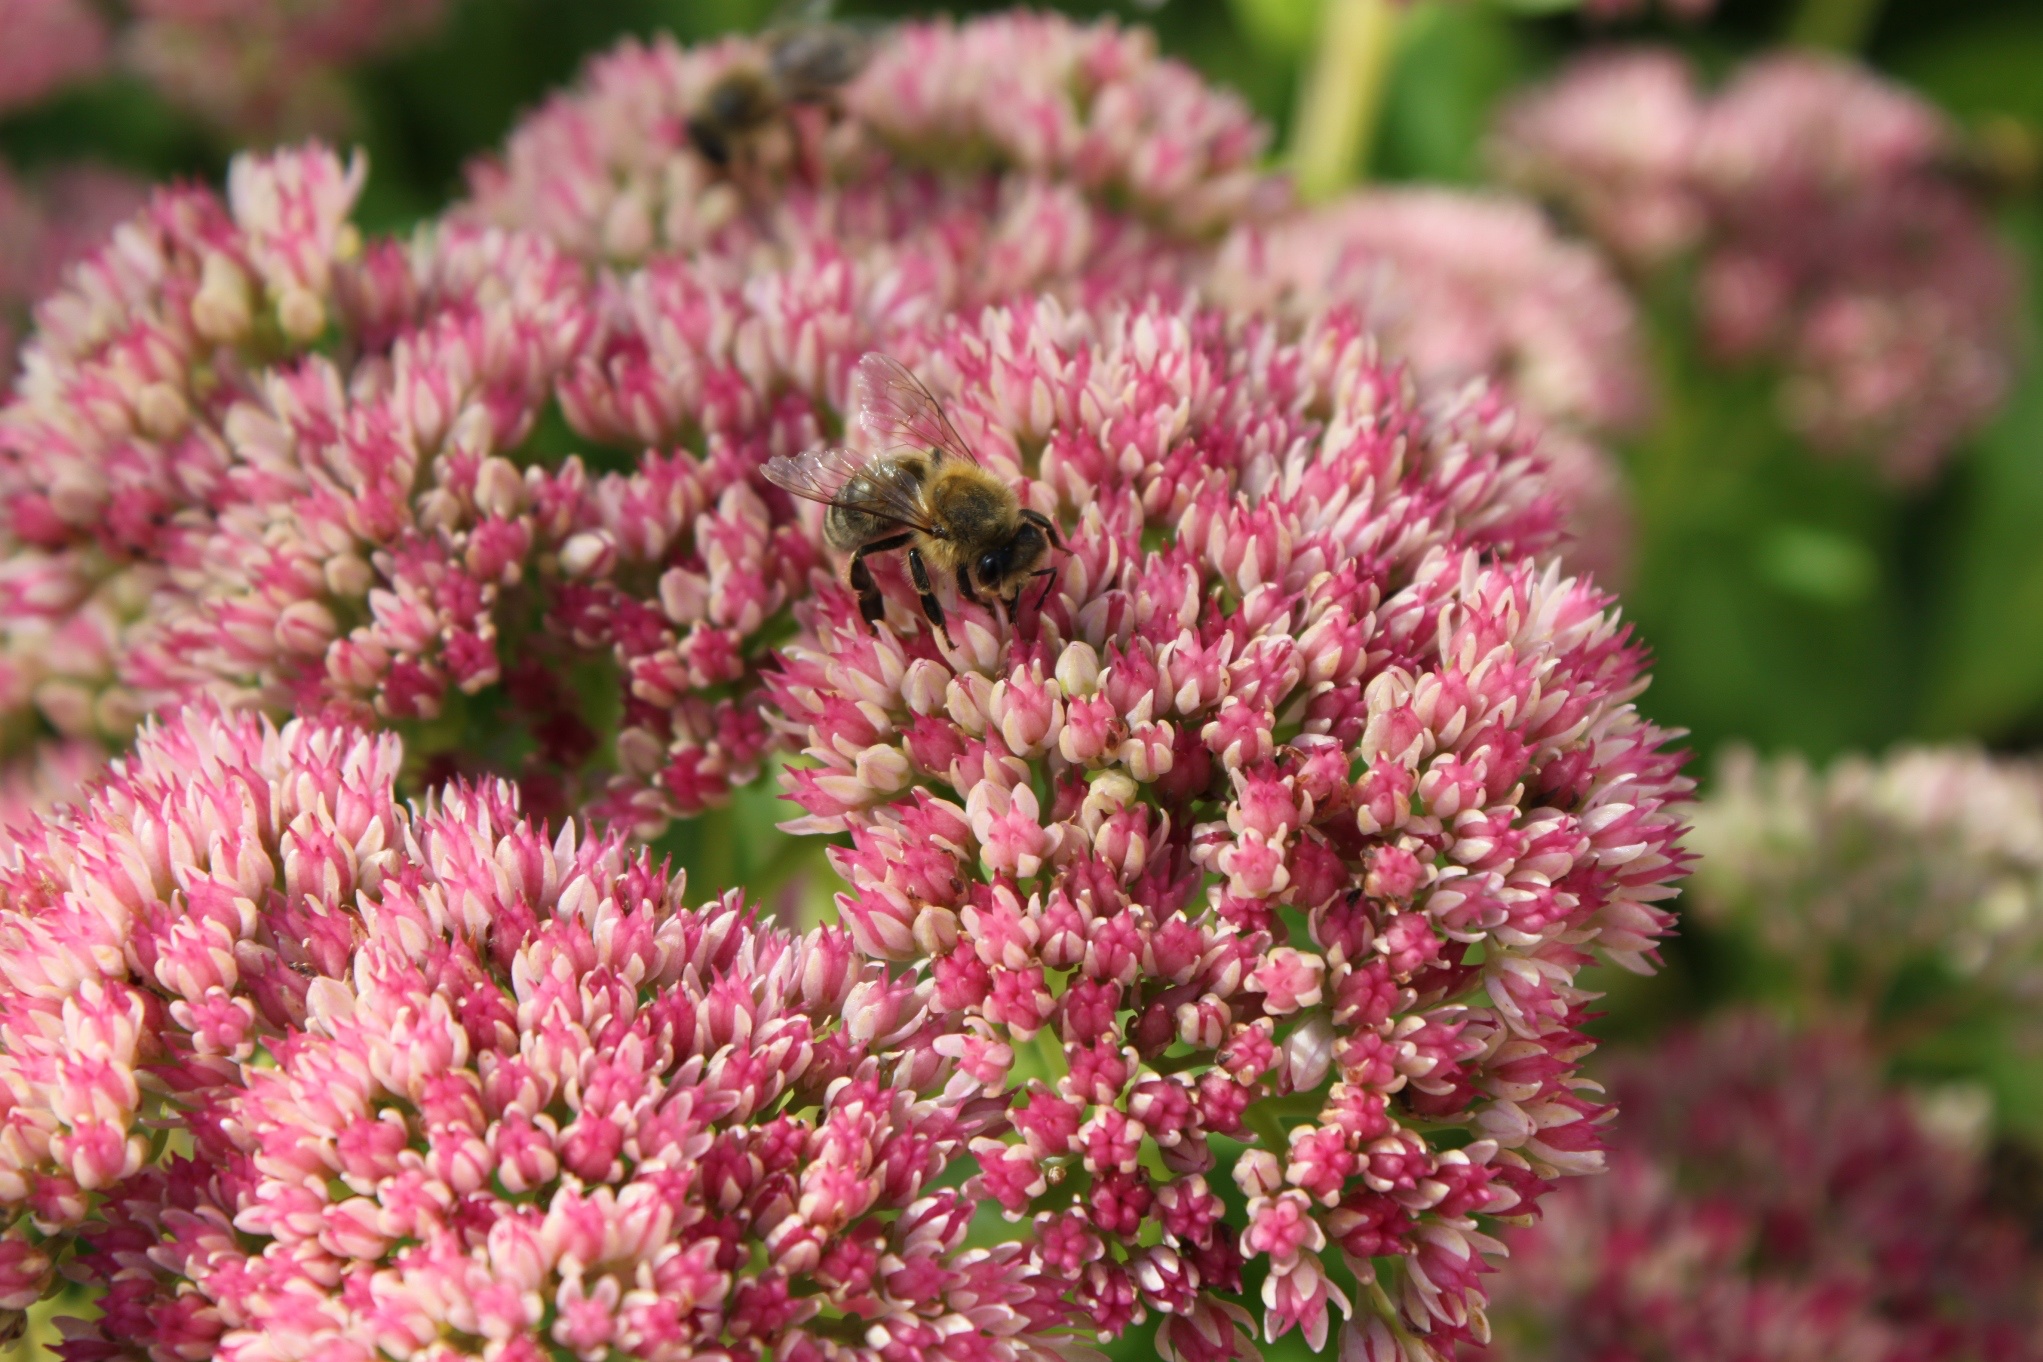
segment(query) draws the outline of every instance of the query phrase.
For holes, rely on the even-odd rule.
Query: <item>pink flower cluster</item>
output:
[[[1585,999],[1573,980],[1593,952],[1646,969],[1680,868],[1678,758],[1632,708],[1642,659],[1593,587],[1534,561],[1556,518],[1526,438],[1493,392],[1429,413],[1346,311],[1310,323],[1289,343],[1270,326],[1156,304],[1075,314],[1047,301],[955,322],[921,364],[965,439],[1067,537],[1043,608],[1032,591],[1015,619],[960,605],[944,647],[894,586],[885,628],[868,635],[845,589],[824,589],[772,687],[810,762],[786,775],[801,833],[849,833],[839,914],[868,954],[927,963],[962,1071],[1008,1097],[1012,1134],[976,1145],[987,1193],[1031,1229],[1034,1261],[1108,1337],[1152,1311],[1167,1317],[1158,1345],[1185,1360],[1244,1355],[1243,1272],[1259,1264],[1270,1336],[1298,1327],[1317,1348],[1340,1310],[1350,1357],[1432,1359],[1485,1332],[1482,1288],[1498,1219],[1527,1216],[1552,1180],[1599,1167],[1604,1107],[1578,1079]],[[1247,1218],[1226,1211],[1220,1141],[1247,1144],[1231,1169]]]
[[[347,68],[427,36],[440,25],[449,6],[443,0],[129,0],[136,14],[121,40],[124,62],[173,102],[245,140],[341,132],[354,121],[354,109],[342,77]]]
[[[124,739],[145,702],[115,674],[185,531],[181,514],[208,503],[224,461],[216,425],[242,393],[252,359],[302,348],[326,329],[335,258],[354,245],[342,222],[360,176],[328,155],[238,162],[231,206],[200,190],[166,190],[67,275],[65,285],[41,304],[14,395],[0,415],[0,697],[17,743],[44,726],[72,739]]]
[[[1569,562],[1607,575],[1620,573],[1629,558],[1630,516],[1623,475],[1601,441],[1638,425],[1650,404],[1636,310],[1623,286],[1593,250],[1560,238],[1532,204],[1499,195],[1426,188],[1369,191],[1271,224],[1243,226],[1227,242],[1206,285],[1214,299],[1240,312],[1302,319],[1336,305],[1359,308],[1393,355],[1409,362],[1423,381],[1448,388],[1493,379],[1545,426],[1540,447],[1569,518]]]
[[[6,872],[0,1195],[19,1222],[5,1242],[5,1304],[17,1308],[65,1245],[70,1274],[104,1289],[97,1321],[76,1327],[66,1354],[78,1358],[460,1357],[791,1358],[1049,1358],[1065,1312],[1018,1247],[965,1248],[973,1186],[936,1183],[997,1111],[934,1045],[927,984],[862,961],[842,930],[794,936],[757,925],[733,898],[687,909],[680,881],[615,839],[546,834],[523,819],[510,786],[455,787],[423,807],[396,802],[397,740],[301,719],[282,729],[198,710],[153,729],[76,814],[37,833]],[[168,1121],[190,1132],[188,1151],[164,1155],[147,1132]],[[65,1241],[89,1208],[97,1213],[83,1241]]]
[[[1099,206],[1114,201],[1173,237],[1216,233],[1282,192],[1255,168],[1268,134],[1240,99],[1209,87],[1191,68],[1157,57],[1151,32],[1020,11],[966,21],[904,22],[874,42],[861,73],[840,92],[834,109],[796,107],[774,128],[751,173],[726,174],[703,159],[689,142],[686,125],[721,77],[766,65],[761,43],[742,37],[686,51],[667,39],[627,43],[592,63],[578,88],[557,97],[513,132],[501,157],[474,166],[472,212],[488,221],[542,231],[582,258],[623,264],[669,256],[716,255],[738,267],[837,243],[855,257],[877,246],[902,247],[911,228],[920,227],[920,250],[902,250],[903,269],[940,270],[963,253],[947,286],[981,298],[1003,291],[978,279],[980,255],[1007,279],[1031,256],[1047,260],[1085,251],[1088,236],[1124,228]]]
[[[10,36],[0,55],[0,111],[10,111],[35,103],[72,82],[96,75],[105,65],[110,37],[107,23],[91,0],[7,0],[0,4],[0,29]]]
[[[120,744],[141,713],[208,691],[284,711],[337,702],[396,721],[438,715],[448,693],[469,694],[498,679],[497,618],[528,607],[521,584],[557,567],[563,533],[544,541],[536,520],[571,528],[581,466],[524,471],[509,461],[551,397],[552,381],[587,333],[582,272],[538,239],[464,227],[429,228],[412,241],[364,243],[346,218],[366,168],[315,149],[236,161],[225,202],[202,189],[163,190],[42,304],[14,398],[0,414],[0,670],[11,727]]]
[[[1563,205],[1587,229],[1639,268],[1655,268],[1692,249],[1701,252],[1695,303],[1708,343],[1728,360],[1767,358],[1784,370],[1780,398],[1786,418],[1820,449],[1865,452],[1898,483],[1931,477],[1954,443],[1991,415],[2010,381],[2017,301],[2016,267],[1978,205],[1951,171],[1962,155],[1957,129],[1921,99],[1841,60],[1802,54],[1761,58],[1740,71],[1722,91],[1704,100],[1681,58],[1652,50],[1594,55],[1506,109],[1496,139],[1496,160],[1508,178]]]
[[[1846,1357],[1874,1362],[1915,1362],[1958,1357],[2004,1362],[2043,1357],[2043,1267],[2024,1226],[1988,1181],[1986,1162],[1960,1131],[1941,1130],[1900,1093],[1884,1088],[1868,1055],[1842,1035],[1789,1036],[1759,1017],[1737,1014],[1676,1037],[1620,1066],[1613,1089],[1624,1109],[1611,1174],[1567,1187],[1548,1200],[1540,1226],[1512,1237],[1512,1269],[1498,1283],[1494,1356],[1504,1359],[1662,1358],[1670,1362],[1803,1362]]]
[[[477,166],[465,218],[535,230],[605,269],[595,281],[592,339],[559,382],[559,406],[575,433],[610,448],[651,451],[632,473],[614,469],[592,480],[563,560],[576,582],[551,615],[576,647],[610,655],[626,690],[610,814],[651,832],[674,814],[694,814],[755,777],[775,736],[761,718],[757,675],[819,556],[790,498],[757,477],[768,456],[800,452],[846,424],[850,369],[868,349],[903,347],[953,313],[1047,290],[1080,303],[1178,287],[1213,232],[1270,199],[1273,186],[1252,169],[1264,135],[1239,101],[1206,88],[1187,68],[1156,58],[1150,34],[1044,15],[1008,14],[958,24],[904,24],[881,37],[835,109],[795,108],[772,131],[799,144],[731,172],[710,165],[685,138],[685,122],[724,73],[764,61],[756,43],[737,39],[699,50],[627,43],[511,135],[502,159]]]
[[[1820,999],[1862,1024],[1893,1010],[1893,990],[1907,972],[1929,965],[1945,973],[1973,1005],[2024,1018],[2043,994],[2043,770],[2033,760],[1997,759],[1968,748],[1903,748],[1882,759],[1845,758],[1820,773],[1794,756],[1763,762],[1747,751],[1734,751],[1722,763],[1710,796],[1696,807],[1689,844],[1701,855],[1700,870],[1684,901],[1701,923],[1735,932],[1799,976],[1804,999]]]
[[[348,220],[367,168],[314,146],[235,160],[225,192],[160,190],[42,302],[0,435],[0,795],[45,804],[162,713],[78,807],[16,825],[0,888],[0,1309],[26,1308],[60,1272],[104,1290],[72,1359],[433,1356],[1033,1361],[1160,1314],[1162,1348],[1189,1362],[1243,1355],[1258,1291],[1267,1334],[1327,1342],[1336,1310],[1354,1362],[1433,1362],[1482,1337],[1498,1228],[1530,1218],[1555,1181],[1600,1168],[1608,1107],[1581,1072],[1591,959],[1649,970],[1682,869],[1680,755],[1633,709],[1644,661],[1604,594],[1554,561],[1567,454],[1634,416],[1639,402],[1623,294],[1518,204],[1390,195],[1282,222],[1248,113],[1116,25],[1012,15],[890,29],[835,99],[782,109],[728,165],[705,162],[684,130],[716,79],[766,58],[759,44],[623,46],[516,132],[458,210],[404,238],[365,240]],[[922,621],[897,560],[874,558],[890,613],[869,633],[820,545],[821,510],[763,479],[766,460],[859,435],[849,376],[877,348],[919,370],[993,474],[1062,529],[1050,577],[1014,608],[950,604],[951,645]],[[804,833],[838,835],[842,927],[796,937],[755,924],[732,899],[698,910],[628,843],[753,781],[774,747],[806,749],[784,778]]]
[[[126,0],[119,6],[99,6],[87,0],[8,0],[0,5],[0,30],[12,35],[0,62],[0,110],[37,103],[67,85],[101,76],[115,65],[135,73],[168,99],[243,140],[342,131],[353,119],[353,109],[340,77],[345,68],[429,34],[445,16],[445,0]]]

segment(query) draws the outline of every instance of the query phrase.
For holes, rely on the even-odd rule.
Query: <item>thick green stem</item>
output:
[[[1793,18],[1788,35],[1791,42],[1797,45],[1854,54],[1863,48],[1878,16],[1881,0],[1802,0]]]
[[[1397,38],[1403,0],[1326,0],[1314,58],[1299,96],[1293,137],[1292,160],[1300,195],[1309,202],[1327,199],[1364,177]]]

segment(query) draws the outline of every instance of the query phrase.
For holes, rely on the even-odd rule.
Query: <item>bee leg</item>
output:
[[[1055,585],[1056,570],[1051,568],[1045,568],[1032,573],[1031,576],[1045,579],[1044,586],[1040,594],[1035,609],[1039,615],[1047,601],[1048,596]]]
[[[987,604],[980,596],[972,583],[969,567],[961,563],[956,570],[956,581],[960,597],[970,603],[983,607]]]
[[[917,590],[926,616],[942,636],[947,645],[955,646],[947,630],[944,613],[940,603],[935,594],[923,559],[918,549],[911,548],[907,555],[911,578]]]
[[[1052,546],[1060,550],[1064,548],[1058,531],[1053,521],[1041,513],[1030,509],[1023,509],[1019,512],[1020,518],[1036,525],[1044,531]]]
[[[900,534],[874,541],[861,546],[852,556],[848,576],[849,584],[858,596],[860,612],[870,631],[877,636],[877,624],[884,615],[884,600],[864,560],[871,553],[888,551],[902,547],[911,542],[912,535]]]

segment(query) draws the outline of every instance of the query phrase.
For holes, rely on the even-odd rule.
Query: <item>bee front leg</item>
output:
[[[1064,546],[1055,523],[1043,514],[1032,509],[1023,508],[1019,513],[1020,518],[1036,525],[1043,531],[1053,547],[1062,550]]]
[[[934,592],[924,561],[918,549],[911,548],[907,555],[911,578],[917,590],[926,616],[942,636],[947,646],[955,646],[948,632],[942,607]]]
[[[987,603],[978,593],[972,582],[968,565],[960,564],[956,570],[956,581],[960,597],[975,605],[985,607]]]
[[[1047,601],[1048,596],[1056,584],[1057,571],[1052,568],[1044,568],[1031,574],[1032,577],[1044,578],[1044,585],[1037,602],[1036,611],[1039,615]]]
[[[902,547],[911,542],[912,535],[900,534],[863,544],[852,556],[848,576],[849,583],[858,597],[860,613],[870,631],[876,636],[878,623],[884,616],[884,600],[864,560],[869,554],[888,551]]]

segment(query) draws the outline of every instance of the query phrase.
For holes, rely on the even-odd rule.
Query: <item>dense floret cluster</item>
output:
[[[501,159],[476,166],[467,218],[537,231],[598,266],[589,346],[559,383],[566,422],[587,441],[649,454],[635,470],[597,477],[566,555],[579,584],[554,615],[579,647],[609,654],[625,688],[609,814],[652,832],[673,814],[695,814],[756,777],[775,736],[760,717],[759,671],[820,556],[791,499],[757,477],[769,456],[801,452],[852,424],[850,371],[867,350],[906,351],[949,314],[1048,291],[1075,304],[1177,289],[1216,231],[1282,197],[1280,187],[1254,170],[1265,134],[1238,100],[1212,91],[1184,66],[1157,58],[1149,34],[1049,15],[1007,14],[963,23],[903,24],[878,41],[832,108],[801,105],[774,122],[738,168],[717,167],[690,142],[685,124],[717,79],[768,60],[757,40],[735,39],[700,49],[630,43],[594,63],[583,82],[514,130]]]
[[[448,693],[474,692],[503,673],[497,635],[540,544],[533,506],[549,474],[572,483],[580,465],[524,472],[508,459],[527,437],[585,331],[581,272],[538,239],[452,225],[366,246],[346,217],[366,168],[311,149],[237,161],[225,201],[201,189],[162,190],[42,304],[14,397],[0,414],[0,523],[8,549],[0,589],[6,703],[17,743],[38,733],[120,744],[146,710],[208,692],[282,709],[339,702],[395,720],[436,715]]]
[[[996,1112],[933,1046],[926,985],[864,963],[840,929],[795,936],[757,924],[734,898],[688,909],[680,881],[615,839],[548,833],[524,820],[510,786],[456,787],[422,807],[396,800],[397,740],[300,720],[278,732],[252,718],[190,712],[155,729],[75,815],[34,835],[5,879],[4,1145],[9,1288],[25,1287],[92,1212],[68,1271],[105,1289],[98,1318],[74,1344],[96,1357],[470,1355],[537,1359],[557,1352],[617,1356],[1047,1358],[1064,1308],[1035,1284],[1021,1247],[965,1248],[972,1187],[936,1184]],[[189,1151],[165,1154],[148,1133],[168,1119],[192,1133]]]
[[[1433,1357],[1484,1333],[1482,1284],[1497,1218],[1527,1215],[1552,1180],[1599,1167],[1604,1105],[1576,1080],[1585,999],[1573,977],[1594,951],[1643,969],[1665,925],[1685,783],[1661,733],[1632,711],[1641,660],[1597,591],[1528,556],[1551,536],[1555,514],[1525,440],[1493,395],[1426,412],[1345,313],[1311,324],[1295,345],[1208,314],[1148,308],[1077,315],[1045,302],[954,326],[926,364],[966,442],[1067,530],[1068,552],[1041,608],[953,613],[951,647],[899,606],[872,637],[842,588],[827,589],[772,686],[811,763],[788,774],[801,832],[849,832],[840,915],[869,954],[927,962],[966,1071],[1010,1095],[1013,1136],[977,1145],[988,1193],[1032,1231],[1038,1261],[1109,1336],[1151,1311],[1168,1316],[1161,1345],[1187,1359],[1235,1353],[1243,1266],[1261,1260],[1270,1335],[1298,1326],[1317,1347],[1338,1309],[1363,1356]],[[1246,1221],[1227,1215],[1221,1176],[1249,1200]],[[1250,1146],[1224,1174],[1217,1139]]]
[[[1764,57],[1741,69],[1721,91],[1705,99],[1684,62],[1670,53],[1638,51],[1585,58],[1550,86],[1517,99],[1502,116],[1495,155],[1507,177],[1565,206],[1583,226],[1642,269],[1697,251],[1695,307],[1707,343],[1723,359],[1765,359],[1783,372],[1778,398],[1785,418],[1820,449],[1863,452],[1897,482],[1920,482],[1933,474],[1957,440],[1993,413],[2011,377],[2020,291],[2013,262],[1954,168],[1964,160],[1959,131],[1929,103],[1842,60],[1803,54]]]
[[[937,248],[933,269],[958,252],[1057,256],[1116,217],[1097,208],[1112,200],[1176,237],[1220,231],[1281,192],[1256,169],[1268,135],[1240,99],[1210,88],[1189,67],[1157,57],[1152,33],[1019,11],[973,20],[906,23],[888,31],[827,108],[803,105],[769,126],[738,175],[712,164],[690,140],[687,126],[716,82],[735,71],[762,71],[769,58],[760,40],[737,37],[686,51],[667,39],[627,43],[593,63],[577,88],[551,101],[512,133],[503,156],[474,167],[472,212],[492,222],[540,230],[584,258],[626,265],[663,257],[717,255],[739,264],[763,251],[787,255],[837,240],[855,258],[884,243],[903,247],[912,222],[930,221],[913,243]],[[965,271],[951,287],[983,288]]]
[[[681,135],[679,114],[743,47],[624,49],[518,133],[469,212],[407,240],[364,243],[346,220],[364,169],[316,150],[238,161],[225,204],[201,190],[164,191],[44,305],[21,392],[5,412],[7,569],[5,689],[21,748],[41,731],[119,744],[143,709],[208,691],[275,710],[340,702],[360,716],[416,725],[414,755],[440,776],[479,762],[521,775],[544,813],[611,786],[601,811],[646,829],[714,803],[755,775],[772,736],[757,712],[756,674],[818,555],[786,498],[757,477],[765,458],[814,445],[842,423],[855,359],[964,305],[1048,287],[1135,294],[1178,271],[1175,238],[1095,201],[1131,194],[1174,221],[1201,224],[1254,198],[1260,131],[1242,109],[1151,53],[1146,35],[1013,16],[963,27],[905,28],[880,45],[849,101],[871,123],[906,141],[968,132],[1031,169],[927,170],[874,149],[845,190],[795,175],[754,203],[725,175],[716,184],[738,215],[716,252],[659,252],[643,267],[590,279],[565,254],[591,244],[560,211],[562,141],[589,145],[596,180],[631,183],[612,162],[660,131],[648,174],[717,175]],[[1008,70],[977,131],[961,123],[963,94],[915,72],[987,67],[1010,38],[1035,57]],[[1050,124],[994,125],[1029,92]],[[1200,148],[1155,163],[1163,126]],[[577,437],[597,463],[561,456]]]

